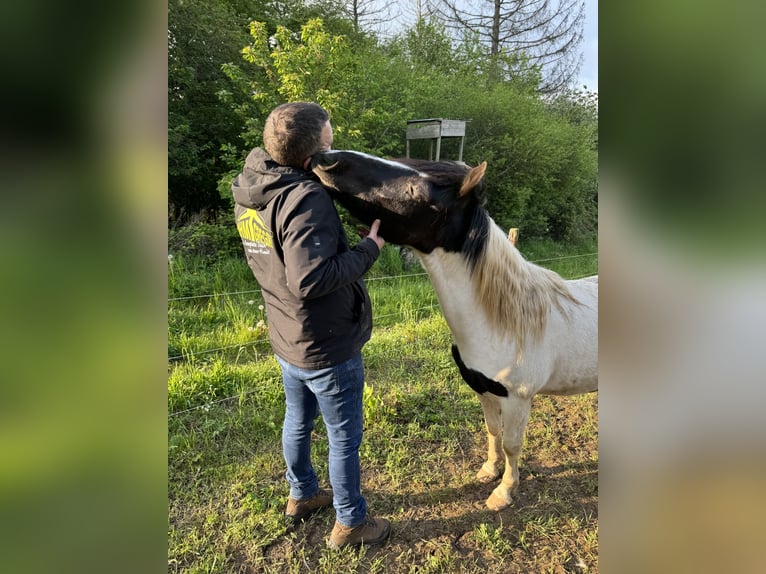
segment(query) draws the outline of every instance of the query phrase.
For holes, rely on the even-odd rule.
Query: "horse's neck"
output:
[[[479,269],[487,263],[488,257],[483,254],[472,269],[466,256],[462,253],[450,252],[438,248],[427,254],[419,253],[418,255],[429,276],[440,303],[441,309],[456,339],[460,339],[462,335],[474,336],[476,330],[491,323],[486,306],[477,295],[476,283]],[[504,257],[508,257],[513,263],[512,267],[521,269],[528,264],[513,246],[499,227],[491,220],[486,250],[509,250],[509,254],[503,253]],[[502,291],[499,287],[494,295],[499,296],[508,286],[506,281],[508,276],[512,278],[513,273],[501,279]]]
[[[436,294],[443,314],[459,346],[461,337],[467,330],[472,321],[476,322],[484,313],[474,295],[470,269],[464,256],[460,253],[450,252],[438,248],[427,254],[419,253],[419,257],[423,266],[427,272]]]
[[[467,258],[463,253],[449,252],[438,248],[427,254],[416,252],[425,268],[431,277],[435,289],[440,296],[450,299],[454,296],[460,299],[467,297],[473,292],[468,287],[474,283],[472,277],[480,267],[487,265],[489,261],[500,261],[499,266],[517,271],[522,271],[531,265],[522,256],[495,222],[489,217],[489,228],[484,251],[472,270]],[[465,289],[455,289],[455,284],[465,282]],[[502,257],[491,258],[488,254],[501,254]],[[510,281],[516,273],[510,272]]]
[[[521,349],[528,338],[538,339],[542,336],[550,312],[554,309],[562,310],[563,300],[574,301],[564,281],[556,274],[526,261],[510,242],[500,228],[491,219],[484,249],[472,269],[465,254],[436,249],[428,254],[420,254],[420,258],[431,279],[445,317],[458,343],[478,337],[485,341],[499,337],[513,342]]]

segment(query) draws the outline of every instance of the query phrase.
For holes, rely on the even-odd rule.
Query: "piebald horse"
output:
[[[483,410],[488,436],[488,455],[476,478],[487,483],[503,477],[485,503],[492,511],[508,507],[519,481],[518,461],[533,397],[537,394],[571,395],[597,390],[598,276],[568,281],[551,271],[526,261],[481,205],[486,161],[474,168],[458,162],[403,159],[392,161],[352,151],[332,150],[313,156],[312,170],[337,201],[368,226],[376,219],[381,219],[379,234],[391,243],[412,247],[429,276],[454,340],[451,352],[463,379],[477,394]]]

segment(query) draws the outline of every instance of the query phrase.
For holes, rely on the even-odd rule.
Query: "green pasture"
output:
[[[168,571],[189,573],[216,572],[559,572],[597,571],[597,395],[564,398],[536,397],[521,462],[521,488],[513,507],[500,513],[489,512],[482,503],[493,487],[473,481],[486,449],[481,409],[472,391],[462,382],[449,353],[451,337],[428,279],[417,264],[402,265],[397,248],[385,246],[386,253],[372,269],[367,282],[373,302],[375,330],[364,350],[366,385],[364,397],[365,435],[361,450],[364,492],[372,513],[390,518],[394,530],[390,542],[379,548],[333,552],[324,545],[335,515],[330,509],[291,532],[281,520],[287,496],[280,442],[283,401],[279,369],[270,349],[264,311],[257,285],[241,257],[214,259],[178,254],[169,259],[168,408]],[[549,242],[520,246],[526,257],[571,278],[597,273],[596,242],[565,248]],[[314,460],[320,479],[327,483],[327,445],[321,419],[315,431]]]

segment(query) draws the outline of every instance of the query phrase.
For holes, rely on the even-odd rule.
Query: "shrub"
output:
[[[218,259],[242,255],[242,244],[233,220],[230,224],[199,223],[199,222],[176,228],[170,229],[168,237],[168,251],[173,254]]]

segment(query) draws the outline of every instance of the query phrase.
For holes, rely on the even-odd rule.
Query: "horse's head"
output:
[[[380,235],[388,241],[396,244],[407,245],[426,253],[439,246],[452,251],[460,250],[475,210],[479,207],[486,162],[475,168],[457,162],[404,159],[392,161],[352,151],[334,150],[315,154],[311,164],[313,171],[336,199],[354,216],[369,226],[376,218],[381,220]]]

